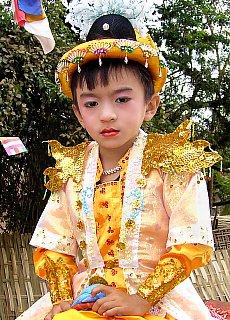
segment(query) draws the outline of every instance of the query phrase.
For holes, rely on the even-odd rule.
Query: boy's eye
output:
[[[128,97],[120,97],[116,99],[116,102],[121,103],[125,103],[131,100],[130,99],[129,97]]]
[[[98,104],[96,101],[89,101],[85,103],[84,106],[90,108],[96,107]]]

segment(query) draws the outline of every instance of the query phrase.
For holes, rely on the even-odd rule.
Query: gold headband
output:
[[[81,66],[92,60],[98,60],[100,65],[102,65],[104,59],[123,59],[126,64],[130,60],[135,61],[145,66],[151,73],[154,85],[155,92],[159,92],[162,88],[166,80],[167,74],[167,69],[163,60],[160,60],[159,51],[156,45],[153,41],[151,37],[147,34],[146,38],[141,38],[136,31],[137,41],[122,39],[105,39],[95,40],[83,43],[77,46],[63,55],[58,65],[55,73],[56,83],[59,84],[60,88],[65,95],[72,99],[71,85],[73,73],[77,70],[81,72]]]

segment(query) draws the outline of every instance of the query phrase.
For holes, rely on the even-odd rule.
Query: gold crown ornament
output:
[[[165,83],[167,75],[167,69],[165,61],[160,56],[159,50],[148,33],[145,37],[140,37],[139,33],[135,29],[137,41],[125,39],[99,39],[82,43],[80,44],[63,55],[58,64],[55,74],[56,83],[60,86],[60,90],[71,99],[73,99],[71,89],[72,76],[75,71],[81,72],[81,67],[89,61],[98,60],[99,66],[103,65],[103,59],[123,59],[125,64],[127,64],[129,60],[135,61],[145,66],[149,70],[153,80],[155,92],[159,92]]]

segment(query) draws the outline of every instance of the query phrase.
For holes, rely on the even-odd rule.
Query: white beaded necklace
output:
[[[123,168],[119,165],[111,169],[105,170],[102,172],[102,175],[109,175],[117,172],[121,170]]]

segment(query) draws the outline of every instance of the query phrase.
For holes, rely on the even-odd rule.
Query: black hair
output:
[[[148,69],[141,64],[135,61],[129,60],[127,66],[122,59],[106,59],[102,59],[102,66],[99,66],[98,61],[91,61],[82,66],[81,67],[81,72],[75,71],[72,78],[71,87],[73,98],[73,103],[78,106],[76,94],[76,90],[79,85],[81,89],[85,83],[90,91],[98,84],[103,86],[107,86],[109,82],[109,78],[111,74],[116,74],[116,71],[120,71],[124,68],[127,70],[131,70],[143,85],[145,94],[145,101],[148,102],[154,92],[154,87],[152,77]],[[86,42],[91,40],[108,38],[115,39],[128,39],[136,41],[136,37],[134,29],[132,25],[128,19],[118,14],[109,14],[100,17],[93,23],[86,38]],[[108,24],[109,28],[106,30],[108,28],[103,28],[104,24]]]
[[[90,61],[81,67],[81,71],[79,74],[77,69],[73,75],[71,85],[71,89],[73,97],[73,103],[78,106],[76,91],[77,87],[80,87],[82,89],[85,84],[89,90],[93,90],[97,85],[106,86],[109,84],[109,80],[111,76],[116,77],[116,71],[120,72],[122,69],[129,70],[139,79],[143,86],[144,90],[145,98],[145,102],[149,101],[154,92],[154,87],[152,77],[148,69],[144,66],[135,61],[129,60],[127,66],[122,59],[102,59],[102,66],[100,66],[97,60]]]
[[[108,14],[100,17],[93,23],[90,29],[86,38],[86,41],[90,41],[92,40],[104,38],[121,39],[128,39],[136,41],[136,37],[134,29],[132,25],[128,19],[120,15],[116,14]],[[108,24],[109,28],[108,30],[104,30],[103,26],[105,25],[103,24]]]

